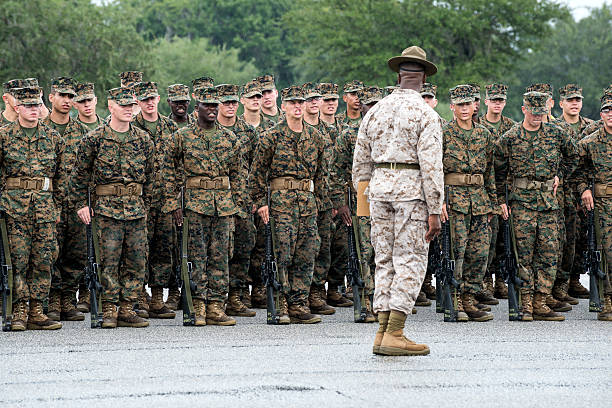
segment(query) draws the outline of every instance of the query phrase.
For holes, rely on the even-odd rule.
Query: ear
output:
[[[54,97],[54,93],[49,93],[48,95],[48,99],[51,104],[53,103]]]

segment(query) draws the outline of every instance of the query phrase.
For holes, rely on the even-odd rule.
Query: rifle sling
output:
[[[4,260],[8,270],[8,291],[9,295],[5,306],[6,310],[6,316],[12,316],[12,305],[13,301],[12,296],[13,280],[12,261],[11,263],[10,249],[7,230],[5,214],[3,212],[0,216],[0,231],[2,240],[4,256]]]

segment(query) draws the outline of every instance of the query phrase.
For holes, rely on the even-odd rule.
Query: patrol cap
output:
[[[267,75],[260,76],[255,79],[255,80],[259,82],[261,92],[268,90],[274,90],[276,89],[274,76],[270,74],[265,74]]]
[[[322,96],[318,89],[317,84],[315,84],[311,82],[307,82],[302,85],[302,89],[304,94],[304,98],[306,99],[313,98],[321,98]]]
[[[353,93],[358,91],[358,90],[363,88],[364,86],[363,82],[357,80],[353,80],[343,85],[343,93]]]
[[[423,83],[421,87],[421,91],[420,92],[421,96],[430,96],[435,98],[436,96],[437,90],[437,86],[430,83]]]
[[[39,87],[24,87],[22,88],[15,88],[11,92],[16,99],[19,105],[37,105],[42,104],[42,100],[40,96],[41,90]]]
[[[559,94],[561,99],[579,98],[583,98],[582,92],[582,88],[575,84],[568,84],[563,87],[559,89]]]
[[[549,97],[550,96],[546,93],[531,91],[533,92],[528,92],[523,95],[523,103],[526,109],[530,111],[533,115],[543,115],[549,113],[546,104]]]
[[[481,99],[480,92],[480,85],[475,83],[469,83],[468,86],[469,84],[472,88],[472,93],[476,101]]]
[[[143,73],[139,71],[124,71],[126,72],[121,72],[119,76],[120,78],[121,83],[121,87],[126,87],[130,88],[134,86],[137,82],[142,82],[143,78]]]
[[[499,83],[494,83],[486,85],[486,99],[489,100],[496,99],[500,99],[507,100],[507,85]]]
[[[241,95],[246,98],[250,98],[257,95],[262,96],[262,92],[261,91],[259,82],[255,79],[250,81],[249,81],[243,86],[242,90]]]
[[[195,99],[198,103],[215,104],[219,104],[218,94],[218,90],[214,87],[203,87],[195,89],[194,94]]]
[[[383,91],[381,88],[374,86],[369,87],[365,87],[357,92],[360,102],[367,105],[375,102],[379,102],[383,97]]]
[[[39,83],[37,78],[26,78],[22,81],[24,81],[24,87],[39,87]]]
[[[202,88],[207,88],[214,87],[214,82],[213,78],[205,76],[192,80],[192,87],[194,94],[197,89]]]
[[[74,102],[80,102],[87,99],[93,99],[95,96],[94,87],[94,83],[88,82],[83,83],[78,83],[75,88],[76,94],[74,98]]]
[[[449,97],[452,105],[463,103],[467,103],[474,102],[475,100],[473,86],[466,84],[461,84],[463,85],[458,85],[454,87],[449,90]]]
[[[132,88],[126,87],[118,87],[108,90],[108,95],[107,100],[116,102],[120,106],[132,105],[137,103],[134,97]]]
[[[385,97],[392,93],[397,89],[399,89],[399,86],[385,86],[383,90],[383,97]]]
[[[547,83],[535,83],[537,84],[533,84],[526,88],[526,93],[535,92],[548,94],[550,98],[551,97],[553,96],[553,86]]]
[[[174,102],[183,101],[190,101],[191,99],[189,92],[189,86],[182,84],[175,84],[168,86],[167,90],[168,98],[169,100]]]
[[[282,101],[290,101],[294,100],[303,101],[305,100],[303,91],[301,87],[299,86],[294,85],[289,87],[282,89],[281,93],[281,97]]]
[[[601,106],[600,110],[602,110],[606,108],[612,108],[612,92],[607,92],[609,93],[604,93],[604,94],[601,98]]]
[[[218,95],[218,99],[221,103],[230,101],[237,102],[239,101],[239,86],[232,84],[220,84],[215,87],[217,90]]]
[[[3,93],[9,93],[14,89],[21,88],[25,87],[23,79],[13,79],[3,83]]]
[[[338,85],[334,83],[319,83],[317,87],[318,91],[322,96],[323,99],[337,99],[339,98],[338,91]]]
[[[73,78],[67,77],[59,77],[51,79],[51,93],[59,93],[68,94],[76,96],[75,87],[77,82]]]
[[[142,101],[149,98],[159,96],[158,90],[158,86],[156,82],[139,82],[133,85],[133,89],[134,93],[139,101]]]

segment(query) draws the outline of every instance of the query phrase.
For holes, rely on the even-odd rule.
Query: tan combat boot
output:
[[[279,316],[279,325],[287,325],[291,323],[288,310],[288,303],[285,296],[281,294],[280,297],[280,307],[278,311],[277,312]]]
[[[333,315],[336,311],[333,307],[329,306],[323,296],[324,291],[324,287],[318,287],[314,285],[311,285],[308,300],[309,307],[311,312],[315,314],[328,315]]]
[[[551,321],[561,321],[566,320],[564,316],[550,309],[546,302],[547,295],[540,292],[536,292],[534,297],[533,306],[533,316],[534,320]]]
[[[130,327],[137,328],[148,327],[149,323],[146,319],[139,316],[133,309],[133,303],[129,301],[121,300],[117,318],[117,327]]]
[[[79,311],[83,313],[88,313],[90,310],[90,291],[83,285],[82,284],[79,288],[78,301],[76,306]]]
[[[556,299],[562,302],[565,302],[571,305],[578,305],[579,303],[578,299],[568,295],[569,283],[569,279],[556,279],[552,291],[552,296]]]
[[[487,272],[484,277],[483,280],[483,289],[486,293],[492,297],[493,297],[494,290],[493,277]]]
[[[289,306],[288,313],[290,318],[290,322],[296,324],[314,324],[319,323],[322,321],[320,316],[315,314],[310,313],[306,310],[305,306],[301,305],[294,304]]]
[[[149,319],[149,301],[148,294],[144,286],[138,296],[137,305],[135,312],[138,316],[144,319]]]
[[[379,323],[379,328],[375,336],[373,347],[373,354],[380,354],[379,350],[381,345],[384,334],[387,328],[390,312],[391,311],[386,311],[382,312],[379,312],[377,316]]]
[[[465,292],[462,296],[462,304],[464,311],[468,316],[469,320],[479,322],[483,322],[488,321],[493,319],[492,313],[487,312],[477,308],[475,305],[476,300],[474,299],[474,295]]]
[[[27,321],[27,330],[53,330],[62,329],[62,323],[50,319],[48,316],[43,313],[43,309],[42,302],[34,299],[30,299],[30,304],[29,313]]]
[[[477,302],[473,305],[476,307],[480,310],[486,312],[491,312],[491,307],[487,305],[480,303],[474,298],[475,302]]]
[[[507,286],[504,281],[501,277],[500,274],[496,274],[493,294],[495,298],[500,299],[507,299],[508,297],[508,291]]]
[[[569,286],[568,290],[568,294],[572,297],[580,299],[589,299],[590,294],[589,290],[584,287],[580,282],[580,275],[571,275],[570,278]]]
[[[193,299],[193,303],[195,315],[195,326],[205,326],[206,324],[206,308],[204,300],[198,299]]]
[[[352,286],[347,286],[345,292],[344,297],[352,301],[353,299],[353,290]]]
[[[165,302],[166,306],[171,310],[175,311],[178,310],[180,301],[181,301],[181,294],[179,289],[177,288],[170,288],[167,300]]]
[[[465,322],[469,321],[469,317],[465,312],[462,299],[458,292],[456,295],[457,303],[457,322]],[[455,294],[451,294],[451,299],[455,299]]]
[[[117,327],[117,322],[118,314],[116,305],[110,302],[103,302],[102,305],[103,320],[102,321],[102,328],[106,328],[113,329]]]
[[[248,285],[247,287],[242,289],[241,292],[241,299],[243,304],[248,308],[252,308],[252,304],[250,291]]]
[[[377,321],[377,320],[373,313],[372,304],[371,304],[369,296],[366,295],[365,303],[366,311],[366,315],[364,320],[363,323],[373,323]]]
[[[223,308],[223,302],[213,301],[215,302],[209,302],[206,312],[206,321],[207,325],[211,325],[230,326],[236,325],[236,320],[232,318],[228,317]]]
[[[252,287],[251,298],[252,307],[256,309],[266,309],[267,307],[266,292],[266,288],[262,285],[256,285]]]
[[[173,319],[176,317],[175,312],[166,305],[163,300],[163,287],[151,287],[152,294],[151,301],[149,304],[149,308],[148,312],[149,318],[166,319]]]
[[[559,300],[554,298],[551,294],[550,294],[546,296],[546,300],[545,301],[547,306],[549,306],[553,311],[558,312],[567,312],[571,310],[572,310],[572,306],[568,303],[560,301]]]
[[[240,290],[236,288],[230,288],[229,292],[227,305],[225,313],[230,316],[252,317],[256,316],[256,312],[246,307],[240,298]]]
[[[521,289],[521,308],[522,316],[521,321],[533,321],[533,297],[532,293],[530,289]]]
[[[599,312],[597,318],[601,321],[612,321],[612,295],[605,295],[604,297],[604,301],[603,303],[601,312]]]
[[[489,305],[495,305],[499,304],[499,301],[487,290],[480,290],[475,296],[475,300],[482,304]]]
[[[85,318],[84,314],[77,309],[74,304],[76,298],[75,294],[71,293],[62,293],[61,298],[61,310],[60,317],[62,321],[83,321]]]
[[[22,300],[13,304],[13,314],[11,322],[11,331],[25,331],[27,323],[28,317],[28,305],[26,300]]]
[[[47,313],[48,318],[54,321],[60,321],[61,317],[61,291],[57,290],[51,290],[49,294],[48,302]]]
[[[328,289],[327,294],[327,304],[334,307],[352,307],[354,302],[344,296],[336,289]]]
[[[406,317],[407,316],[403,313],[395,311],[390,311],[389,320],[378,351],[378,354],[390,356],[404,356],[425,355],[429,354],[430,351],[427,345],[421,344],[417,344],[413,341],[406,338],[403,334],[403,329]]]
[[[436,290],[434,286],[432,286],[432,274],[431,272],[427,272],[425,276],[425,278],[421,288],[421,291],[425,293],[427,299],[434,300],[436,299]]]
[[[415,306],[420,307],[427,307],[431,305],[432,303],[427,297],[425,293],[426,292],[420,291],[418,296],[415,302]]]

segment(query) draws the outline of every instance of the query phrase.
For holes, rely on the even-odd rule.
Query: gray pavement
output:
[[[421,308],[407,321],[406,336],[430,346],[431,354],[425,357],[381,357],[370,353],[377,324],[351,324],[352,309],[341,309],[318,325],[267,327],[263,310],[254,318],[239,318],[236,327],[183,327],[178,317],[173,321],[151,320],[151,327],[143,329],[90,330],[88,316],[85,323],[66,322],[62,330],[51,332],[0,333],[0,406],[90,407],[236,406],[331,407],[347,406],[450,407],[609,407],[612,395],[612,324],[595,320],[597,315],[589,312],[586,299],[566,315],[566,322],[508,322],[506,301],[492,308],[496,319],[485,323],[444,323],[433,307]]]

